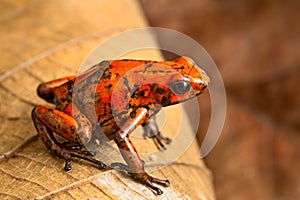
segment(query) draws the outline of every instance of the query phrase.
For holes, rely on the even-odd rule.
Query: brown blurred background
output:
[[[300,91],[297,86],[300,79],[300,1],[296,0],[281,1],[277,0],[198,0],[141,0],[140,2],[151,26],[171,28],[186,34],[199,42],[209,53],[216,63],[223,77],[227,94],[227,116],[222,134],[217,144],[213,150],[205,159],[206,163],[213,173],[215,187],[218,199],[295,199],[300,198],[300,176],[298,171],[300,167]],[[208,95],[199,98],[202,107],[199,139],[203,138],[202,134],[206,131],[209,118],[209,108]]]

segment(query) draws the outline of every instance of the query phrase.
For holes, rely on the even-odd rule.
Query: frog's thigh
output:
[[[75,76],[68,76],[66,77],[65,77],[58,79],[43,83],[40,84],[37,89],[37,92],[40,97],[48,101],[52,102],[53,100],[54,95],[53,92],[54,90],[67,82],[76,78]]]
[[[49,107],[43,106],[36,106],[32,112],[32,118],[37,131],[39,135],[43,142],[50,151],[65,160],[65,171],[71,170],[70,159],[72,157],[77,157],[88,161],[96,164],[102,169],[106,168],[105,164],[93,158],[91,152],[64,148],[63,144],[59,144],[53,136],[53,132],[54,132],[68,140],[74,143],[81,144],[79,134],[82,134],[81,130],[84,130],[86,135],[91,135],[92,130],[89,123],[84,123],[85,125],[78,126],[78,123],[70,116],[58,110]],[[75,119],[85,120],[84,116],[79,113],[79,115],[75,115]]]
[[[32,117],[39,134],[42,139],[45,138],[45,134],[50,134],[50,132],[54,132],[59,135],[71,142],[76,143],[80,143],[80,138],[77,133],[76,131],[76,127],[78,126],[73,117],[70,116],[60,111],[50,107],[44,106],[37,106],[33,109],[32,113]],[[39,132],[39,126],[44,126],[47,128],[45,129],[49,129],[52,131],[46,131],[41,129]],[[92,128],[88,128],[86,129],[90,129]],[[53,137],[52,135],[52,139],[53,141]]]

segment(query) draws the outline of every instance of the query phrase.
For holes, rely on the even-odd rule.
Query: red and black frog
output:
[[[129,137],[132,132],[139,126],[143,127],[145,137],[152,138],[159,147],[165,148],[164,143],[168,144],[172,141],[160,132],[156,123],[155,114],[163,107],[173,105],[191,99],[207,90],[209,79],[205,72],[201,69],[188,57],[179,57],[175,60],[167,61],[135,60],[128,59],[105,61],[100,62],[79,76],[70,76],[42,83],[38,86],[37,91],[39,96],[56,107],[37,105],[32,112],[32,118],[39,137],[51,153],[65,160],[65,171],[71,170],[70,158],[77,157],[89,161],[104,169],[108,167],[104,163],[98,160],[92,152],[86,151],[84,144],[93,142],[97,144],[101,143],[101,138],[105,137],[116,142],[122,156],[127,164],[128,172],[135,180],[151,188],[159,195],[163,193],[161,189],[155,186],[154,183],[164,186],[169,186],[169,181],[156,178],[149,175],[144,169],[144,164]],[[54,135],[60,135],[67,142],[59,142]]]

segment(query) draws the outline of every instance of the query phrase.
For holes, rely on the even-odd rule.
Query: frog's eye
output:
[[[189,82],[182,80],[178,80],[180,81],[176,81],[173,85],[172,88],[175,93],[181,95],[186,93],[190,91],[190,87],[191,87],[189,83]]]

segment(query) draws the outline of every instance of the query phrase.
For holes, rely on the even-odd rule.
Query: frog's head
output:
[[[198,95],[202,93],[207,90],[208,85],[210,81],[210,79],[207,75],[202,69],[197,66],[193,60],[187,57],[180,57],[175,60],[169,62],[173,63],[171,64],[172,68],[176,70],[177,75],[172,77],[168,82],[168,88],[170,89],[169,100],[164,106],[175,104],[180,102],[185,101]]]
[[[204,92],[207,88],[210,79],[203,70],[198,67],[190,58],[184,57],[179,57],[178,59],[170,61],[158,61],[145,63],[145,61],[126,74],[126,78],[123,78],[126,84],[120,84],[122,87],[115,87],[116,94],[121,94],[121,88],[123,92],[131,95],[130,102],[130,107],[151,107],[155,105],[159,105],[164,107],[182,102],[194,97]],[[133,88],[131,92],[127,93],[128,87]],[[118,95],[122,97],[125,95]],[[121,101],[125,101],[121,98]]]

